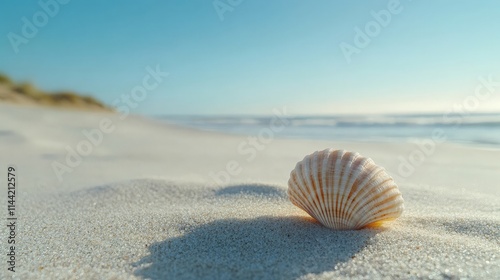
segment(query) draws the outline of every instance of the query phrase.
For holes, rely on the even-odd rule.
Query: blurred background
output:
[[[281,137],[357,140],[403,141],[412,138],[427,138],[437,128],[445,130],[451,141],[493,146],[500,146],[500,45],[498,12],[500,5],[499,1],[371,1],[367,3],[348,1],[255,1],[233,0],[198,1],[72,1],[42,0],[38,1],[8,1],[1,4],[0,15],[0,59],[0,99],[4,102],[119,110],[124,103],[134,113],[197,128],[243,134],[251,134],[267,123],[274,110],[284,108],[292,118],[291,127],[282,133]]]

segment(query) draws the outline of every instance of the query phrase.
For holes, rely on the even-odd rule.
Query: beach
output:
[[[0,104],[0,174],[6,174],[9,166],[15,166],[17,179],[16,190],[16,273],[8,272],[5,260],[0,275],[2,279],[349,279],[497,279],[500,274],[500,149],[477,147],[443,141],[429,154],[422,151],[424,158],[409,171],[402,166],[420,146],[405,142],[362,142],[269,138],[260,141],[258,135],[226,134],[183,127],[139,116],[105,112],[85,112]],[[400,218],[379,228],[354,231],[335,231],[322,226],[288,200],[286,192],[290,172],[304,156],[327,147],[354,151],[371,158],[393,176],[405,200],[405,211]],[[5,251],[10,228],[3,226],[1,232]],[[270,131],[287,128],[276,122],[268,124]],[[0,187],[7,189],[7,179],[1,175]]]

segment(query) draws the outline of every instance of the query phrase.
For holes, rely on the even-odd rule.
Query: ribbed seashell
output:
[[[292,203],[305,211],[326,227],[341,230],[349,230],[377,226],[382,222],[397,219],[402,213],[404,208],[402,196],[392,177],[387,174],[385,169],[375,164],[372,159],[364,157],[357,153],[341,150],[328,149],[319,151],[305,157],[302,161],[298,162],[289,179],[288,195]]]

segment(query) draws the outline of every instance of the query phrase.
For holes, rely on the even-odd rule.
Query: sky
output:
[[[45,90],[71,90],[96,97],[108,104],[120,104],[121,97],[142,86],[149,68],[169,72],[168,77],[162,77],[154,88],[146,90],[145,98],[135,103],[134,112],[147,115],[172,114],[204,115],[235,114],[272,114],[273,109],[286,107],[290,114],[309,115],[337,114],[445,112],[451,110],[462,110],[466,101],[470,112],[500,111],[500,87],[497,82],[486,98],[478,99],[474,91],[481,86],[480,78],[500,82],[500,1],[456,1],[393,0],[373,1],[225,0],[159,1],[42,0],[38,1],[3,1],[0,5],[0,71],[18,81],[30,81]]]

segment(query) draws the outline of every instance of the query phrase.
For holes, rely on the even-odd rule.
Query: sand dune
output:
[[[341,143],[325,141],[274,140],[251,161],[238,154],[236,148],[246,137],[196,131],[163,124],[137,117],[120,120],[117,115],[59,111],[0,105],[0,149],[2,170],[10,163],[16,164],[19,171],[18,201],[19,217],[17,277],[23,279],[47,278],[54,279],[132,279],[136,278],[161,279],[281,279],[422,278],[445,279],[456,278],[495,279],[500,273],[500,200],[498,195],[499,151],[489,151],[444,143],[435,154],[410,177],[404,178],[398,175],[398,156],[411,152],[416,147],[406,143]],[[381,228],[356,231],[333,231],[323,227],[289,202],[286,196],[286,184],[290,170],[306,154],[327,147],[336,147],[359,151],[387,168],[399,184],[405,200],[406,210],[401,218]],[[115,131],[104,135],[102,143],[59,181],[52,168],[53,161],[64,162],[67,154],[66,146],[75,147],[83,138],[82,130],[95,129],[103,118],[110,118],[116,126]],[[225,184],[217,184],[208,173],[222,171],[232,159],[241,164],[242,172]],[[10,277],[11,273],[3,269],[0,278]],[[2,236],[8,234],[3,226]]]

